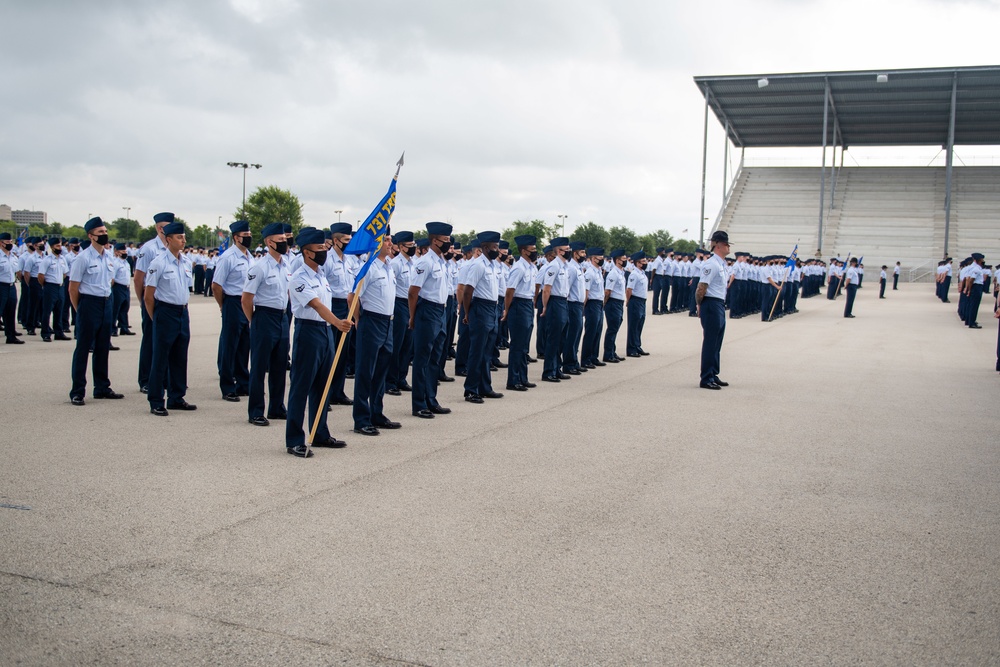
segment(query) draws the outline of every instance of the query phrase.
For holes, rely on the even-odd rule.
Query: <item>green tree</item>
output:
[[[612,249],[623,248],[627,254],[631,254],[639,250],[641,244],[639,238],[633,230],[623,226],[615,226],[608,229],[609,239],[608,246]]]
[[[141,226],[138,221],[126,218],[118,218],[108,225],[110,234],[121,242],[135,241],[138,238]]]
[[[418,229],[413,231],[415,241],[418,240],[423,239],[428,237],[428,233],[427,233],[426,229]]]
[[[531,235],[536,237],[538,247],[540,248],[547,244],[548,241],[555,236],[557,232],[556,228],[548,225],[543,220],[537,219],[529,221],[523,221],[517,220],[513,222],[511,226],[504,229],[500,236],[514,247],[514,238],[521,235]]]
[[[49,226],[49,232],[51,235],[64,236],[64,228],[62,224],[58,222],[52,222]]]
[[[291,225],[295,235],[303,224],[302,205],[298,197],[289,191],[271,185],[257,188],[247,199],[245,208],[239,208],[234,212],[235,219],[246,219],[250,224],[250,228],[255,240],[259,240],[263,228],[267,223],[278,222]]]
[[[575,228],[570,238],[573,240],[584,241],[588,247],[598,247],[605,248],[606,253],[610,253],[610,237],[608,231],[603,227],[591,221]]]
[[[697,241],[680,239],[674,241],[673,246],[676,252],[683,252],[692,253],[699,248]]]
[[[673,246],[675,241],[671,234],[665,230],[660,229],[640,237],[642,248],[647,254],[655,254],[656,248],[661,247],[668,248]]]
[[[452,236],[452,242],[455,247],[461,247],[466,245],[476,238],[477,234],[474,229],[466,233],[458,233],[453,231]]]

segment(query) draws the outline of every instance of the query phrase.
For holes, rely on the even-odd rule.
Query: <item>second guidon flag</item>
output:
[[[797,244],[796,244],[786,263],[786,268],[790,269],[794,269],[796,263],[797,255]]]
[[[396,197],[396,185],[400,167],[403,165],[404,152],[397,163],[397,169],[386,194],[376,206],[344,249],[344,254],[360,255],[369,253],[368,259],[357,275],[352,290],[355,291],[358,285],[365,276],[371,264],[377,256],[384,237],[389,229],[389,223],[395,207]]]

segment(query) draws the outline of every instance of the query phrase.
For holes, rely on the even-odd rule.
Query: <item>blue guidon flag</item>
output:
[[[386,194],[376,206],[344,249],[344,254],[359,255],[368,253],[370,257],[358,273],[351,291],[356,291],[358,285],[365,276],[371,264],[378,255],[378,251],[389,228],[389,223],[395,207],[396,199],[396,184],[400,168],[404,163],[405,151],[396,164],[397,169]]]
[[[796,244],[786,263],[786,267],[790,270],[795,268],[797,256],[797,244]]]

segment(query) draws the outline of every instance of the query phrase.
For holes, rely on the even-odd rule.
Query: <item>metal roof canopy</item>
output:
[[[944,256],[948,255],[953,145],[1000,145],[1000,66],[965,67],[693,77],[706,101],[702,189],[701,238],[703,243],[708,114],[710,107],[725,130],[727,155],[730,141],[742,149],[760,147],[823,147],[823,166],[821,171],[818,252],[822,250],[823,211],[826,186],[826,146],[846,148],[853,146],[941,145],[946,151],[946,180]],[[830,174],[836,184],[833,165]],[[726,172],[722,184],[726,191]]]
[[[954,145],[1000,145],[1000,66],[815,73],[693,77],[735,147],[820,147],[825,136],[827,144],[844,146],[947,145],[952,109],[952,90],[956,88]],[[824,98],[828,93],[830,121],[825,135],[823,130]],[[877,80],[881,75],[888,79],[882,83]]]

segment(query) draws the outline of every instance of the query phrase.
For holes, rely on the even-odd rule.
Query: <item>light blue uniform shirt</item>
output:
[[[705,296],[711,298],[726,299],[728,276],[728,268],[725,262],[717,255],[713,253],[711,257],[703,263],[699,279],[699,283],[706,283],[708,287]]]
[[[217,264],[213,278],[213,284],[219,284],[226,296],[241,296],[251,260],[249,253],[245,253],[234,244],[225,251]]]
[[[170,252],[166,251],[158,256],[150,265],[145,277],[144,287],[152,287],[156,288],[154,296],[155,300],[174,305],[187,305],[189,298],[189,283],[192,273],[192,264],[188,257],[181,252],[176,260]]]
[[[314,299],[319,299],[323,305],[330,309],[332,304],[332,298],[331,287],[324,274],[316,272],[304,264],[292,274],[289,293],[293,317],[305,320],[326,323],[316,310],[308,305]]]
[[[473,297],[494,301],[498,300],[499,284],[496,268],[493,264],[485,255],[481,256],[469,262],[467,266],[467,271],[464,279],[460,278],[460,284],[473,287]]]
[[[258,306],[283,310],[287,307],[289,286],[291,274],[288,262],[282,257],[280,262],[274,260],[272,256],[268,253],[253,264],[248,271],[243,291],[254,295],[253,304]]]
[[[351,269],[352,263],[350,255],[339,256],[334,248],[328,251],[327,260],[321,268],[328,282],[334,298],[345,299],[349,296],[353,287],[354,274]]]
[[[618,266],[612,266],[607,275],[605,285],[605,289],[610,291],[609,299],[610,298],[624,301],[625,296],[626,283],[624,273]]]
[[[520,257],[511,268],[507,282],[507,289],[514,288],[514,297],[519,298],[534,299],[534,287],[535,281],[538,271],[534,264],[522,257]]]
[[[604,277],[601,269],[588,262],[584,268],[584,279],[588,300],[595,300],[603,303],[604,293]]]
[[[39,255],[35,252],[30,252],[22,255],[20,259],[20,272],[28,272],[30,277],[37,277],[37,266],[40,259]]]
[[[636,269],[629,274],[627,287],[632,290],[631,296],[637,298],[646,298],[648,291],[648,278],[644,272]]]
[[[135,270],[147,273],[150,265],[159,255],[167,251],[165,246],[158,236],[157,236],[142,245],[139,249],[136,260]]]
[[[551,286],[551,296],[567,298],[569,294],[569,270],[568,263],[559,256],[544,268],[542,282],[543,287],[547,285]]]
[[[395,297],[400,298],[407,298],[409,288],[412,283],[413,269],[415,261],[404,253],[400,253],[389,262],[389,267],[394,274],[395,282]],[[431,250],[426,254],[434,254]]]
[[[116,257],[114,261],[116,266],[114,277],[113,279],[115,284],[128,286],[130,279],[130,268],[126,259],[121,259]]]
[[[411,271],[410,286],[420,287],[419,296],[423,299],[441,305],[445,305],[451,290],[451,278],[449,267],[454,262],[447,262],[433,251],[429,251],[415,262]]]
[[[583,268],[581,264],[575,260],[571,260],[568,264],[569,293],[568,300],[572,302],[583,303],[586,299],[586,283]]]
[[[5,283],[15,283],[15,275],[19,269],[19,260],[11,251],[10,253],[0,250],[0,282]]]
[[[98,253],[95,246],[91,245],[80,253],[78,257],[74,262],[70,275],[70,281],[80,283],[79,288],[80,294],[101,297],[107,297],[111,295],[111,284],[115,273],[114,258],[112,252],[106,249],[103,253]]]
[[[359,289],[357,296],[361,301],[361,308],[365,311],[377,313],[391,317],[394,311],[396,290],[395,275],[391,267],[385,262],[376,258],[371,264]]]
[[[44,276],[46,284],[62,284],[65,276],[69,272],[69,267],[66,261],[62,256],[46,255],[39,263],[38,270],[39,274]]]

